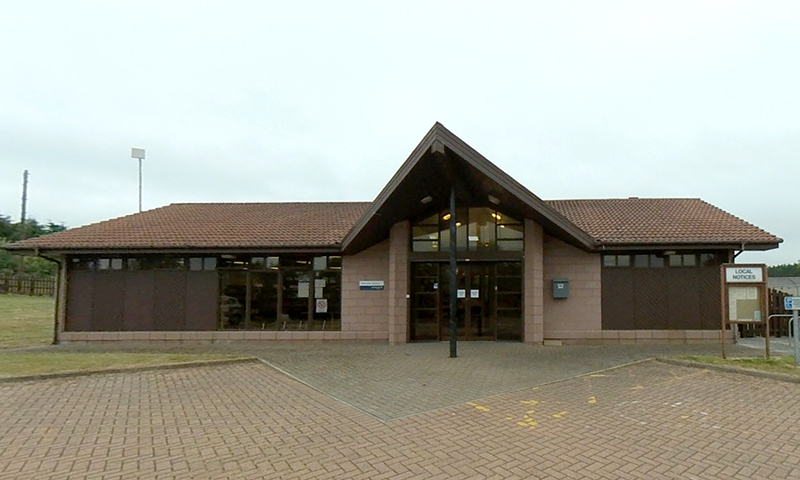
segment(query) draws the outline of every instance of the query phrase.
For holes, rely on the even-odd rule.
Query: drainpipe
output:
[[[55,294],[54,325],[53,340],[52,345],[56,345],[59,343],[58,339],[59,325],[59,311],[61,291],[60,287],[61,283],[61,277],[64,273],[62,270],[62,265],[59,260],[40,254],[38,246],[34,250],[34,255],[57,264],[58,266],[58,271],[55,284]]]

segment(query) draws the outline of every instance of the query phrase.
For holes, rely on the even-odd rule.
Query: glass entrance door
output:
[[[497,336],[494,322],[492,264],[471,263],[459,263],[457,269],[456,327],[458,340],[494,340]],[[441,340],[449,340],[450,336],[449,321],[450,296],[449,277],[449,265],[444,264],[440,273],[442,288],[440,295],[441,301],[440,336]]]
[[[456,327],[458,340],[522,340],[521,311],[522,294],[521,283],[521,264],[517,262],[461,262],[457,266]],[[411,303],[409,328],[411,341],[449,340],[449,315],[450,285],[449,264],[445,262],[414,262],[411,266]]]

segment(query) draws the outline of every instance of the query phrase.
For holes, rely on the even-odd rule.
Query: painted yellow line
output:
[[[467,405],[473,406],[476,409],[482,411],[486,411],[486,412],[490,411],[490,409],[486,407],[476,403],[472,402],[467,402]]]

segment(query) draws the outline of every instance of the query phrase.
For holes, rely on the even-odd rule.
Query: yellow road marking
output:
[[[590,404],[596,404],[596,398],[594,396],[590,396],[588,402]]]
[[[632,386],[631,390],[639,390],[644,388],[644,387],[640,385],[637,385],[633,387]]]
[[[535,400],[529,400],[527,401],[521,401],[522,404],[529,405],[537,405],[539,402]]]
[[[482,411],[490,411],[490,409],[486,407],[476,403],[472,402],[467,402],[467,405],[473,406],[476,409]]]
[[[567,411],[563,411],[553,415],[554,418],[560,418],[567,413],[568,413]]]

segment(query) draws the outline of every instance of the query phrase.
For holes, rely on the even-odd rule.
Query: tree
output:
[[[770,277],[789,277],[800,276],[800,259],[796,264],[784,264],[772,266],[768,266],[768,273]]]
[[[67,226],[48,221],[45,225],[40,224],[34,219],[27,220],[24,224],[18,223],[12,223],[10,217],[0,214],[0,275],[21,274],[36,277],[54,276],[57,272],[57,265],[43,258],[32,256],[23,256],[22,259],[1,248],[4,244],[25,238],[30,238],[57,232],[65,230]]]

